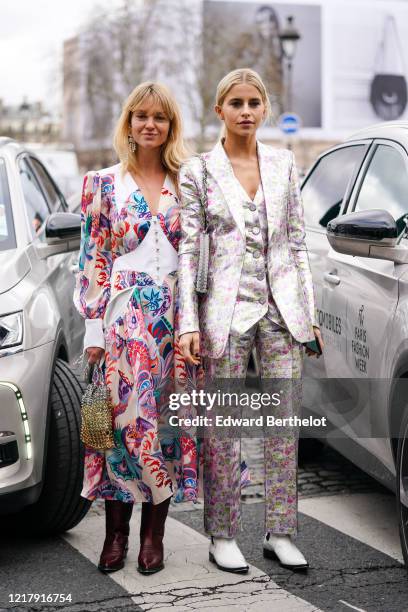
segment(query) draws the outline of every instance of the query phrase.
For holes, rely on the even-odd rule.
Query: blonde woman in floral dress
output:
[[[105,379],[112,396],[115,448],[105,452],[86,450],[83,496],[91,500],[101,498],[105,500],[106,520],[106,536],[99,564],[100,571],[111,572],[123,568],[128,545],[129,523],[134,502],[142,502],[139,563],[138,570],[142,573],[153,573],[163,568],[163,534],[170,498],[195,500],[197,493],[197,455],[194,440],[186,432],[179,438],[168,424],[168,398],[175,388],[187,389],[195,370],[185,364],[174,341],[178,313],[175,298],[177,278],[177,253],[180,236],[178,186],[178,169],[186,155],[183,143],[181,119],[177,104],[167,88],[157,83],[143,83],[134,89],[126,101],[116,129],[114,145],[121,162],[107,169],[87,173],[84,181],[82,203],[82,241],[80,255],[80,266],[74,300],[86,323],[85,346],[89,363],[104,361]]]

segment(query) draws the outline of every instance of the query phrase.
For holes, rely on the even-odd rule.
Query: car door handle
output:
[[[79,272],[79,259],[75,259],[69,267],[70,272],[75,275]]]
[[[340,278],[336,275],[332,273],[326,272],[324,275],[324,280],[333,285],[339,285],[340,283]]]

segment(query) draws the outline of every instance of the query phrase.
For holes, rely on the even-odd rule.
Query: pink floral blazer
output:
[[[199,242],[203,221],[201,206],[203,188],[201,163],[198,157],[191,158],[181,169],[180,182],[182,198],[180,212],[181,230],[178,276],[180,308],[180,335],[187,332],[200,331],[201,354],[218,359],[225,350],[238,291],[246,245],[244,213],[235,196],[234,178],[231,172],[231,165],[220,141],[211,152],[205,154],[208,173],[208,207],[207,214],[210,239],[210,250],[208,292],[204,297],[198,297],[195,290],[199,253]],[[258,142],[258,158],[267,211],[268,227],[267,267],[272,294],[288,329],[296,340],[302,343],[314,339],[313,327],[316,323],[313,285],[306,244],[302,204],[298,176],[293,153],[284,149],[276,149]]]

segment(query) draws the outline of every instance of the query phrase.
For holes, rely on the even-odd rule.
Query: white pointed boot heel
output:
[[[237,545],[235,539],[220,538],[216,537],[211,537],[211,541],[209,549],[209,560],[217,566],[219,570],[235,573],[248,573],[249,567],[245,559]]]
[[[282,535],[270,534],[268,533],[265,537],[263,544],[263,557],[271,559],[277,559],[282,567],[293,570],[305,570],[310,566],[303,555],[292,541],[289,535]]]

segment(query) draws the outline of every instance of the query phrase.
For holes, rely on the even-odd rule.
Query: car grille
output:
[[[0,444],[0,469],[8,466],[16,462],[19,459],[17,440],[12,441],[5,444]]]

